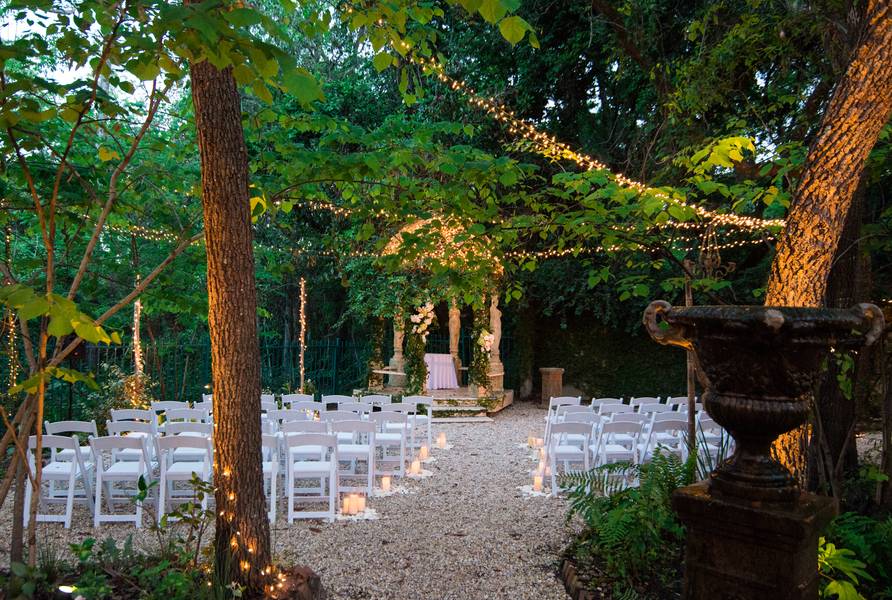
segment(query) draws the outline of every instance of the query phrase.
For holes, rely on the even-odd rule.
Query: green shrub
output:
[[[887,517],[883,520],[877,519],[851,512],[846,512],[836,517],[828,529],[825,544],[832,545],[838,550],[845,549],[845,556],[859,563],[863,571],[862,577],[854,582],[858,593],[869,600],[881,600],[892,599],[892,517]],[[822,571],[822,575],[840,574],[838,570]],[[822,577],[825,591],[830,581],[830,577]],[[835,585],[830,592],[837,590]],[[840,595],[841,600],[847,598]]]
[[[572,473],[562,477],[563,485],[569,486],[570,509],[568,518],[578,515],[585,523],[585,531],[574,543],[570,551],[582,571],[593,570],[598,572],[598,584],[610,584],[616,597],[664,598],[666,589],[678,589],[683,552],[684,530],[671,507],[671,495],[674,490],[692,482],[695,466],[693,459],[685,462],[673,455],[664,455],[658,451],[651,462],[644,465],[621,463],[602,466],[588,472]],[[625,488],[624,483],[631,480],[639,482],[637,486]]]

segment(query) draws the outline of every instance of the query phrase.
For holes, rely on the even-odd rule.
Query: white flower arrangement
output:
[[[482,330],[479,336],[478,340],[478,344],[483,350],[487,354],[491,353],[494,340],[494,335],[486,330]]]
[[[410,320],[413,324],[412,329],[412,333],[421,336],[422,340],[426,342],[427,336],[435,315],[434,310],[434,305],[429,302],[417,308],[416,313],[411,316]]]

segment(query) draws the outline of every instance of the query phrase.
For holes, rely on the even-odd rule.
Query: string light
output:
[[[614,252],[622,250],[628,250],[643,249],[645,245],[634,244],[630,247],[618,245],[567,248],[559,249],[550,249],[534,251],[521,250],[515,251],[508,251],[504,253],[504,257],[516,260],[543,259],[571,257],[584,256],[606,252]],[[775,238],[769,237],[762,240],[739,240],[716,245],[714,248],[721,250],[762,244],[773,240]],[[694,244],[675,248],[673,249],[687,253],[699,248],[698,244]]]
[[[138,296],[134,302],[133,313],[133,346],[134,370],[136,375],[142,375],[143,371],[143,357],[140,334],[141,318],[141,296]],[[140,275],[136,274],[136,286],[138,287],[140,283]]]
[[[301,393],[305,393],[304,389],[305,385],[305,351],[306,347],[305,343],[306,337],[306,282],[304,277],[300,277],[300,319],[299,323],[300,327],[299,338],[299,360],[300,382],[300,389]]]
[[[434,59],[415,56],[409,59],[431,72],[442,82],[454,90],[463,93],[470,104],[483,110],[496,120],[508,126],[509,133],[522,137],[547,158],[571,160],[586,170],[600,170],[609,172],[620,185],[634,190],[642,194],[647,193],[673,204],[689,209],[702,218],[707,219],[718,225],[731,226],[753,231],[762,229],[781,228],[786,224],[784,219],[764,219],[727,213],[719,213],[671,196],[662,191],[630,178],[621,173],[611,171],[606,164],[590,156],[572,149],[569,145],[548,134],[539,131],[532,123],[517,117],[515,113],[494,100],[480,96],[464,82],[448,76],[443,65]]]

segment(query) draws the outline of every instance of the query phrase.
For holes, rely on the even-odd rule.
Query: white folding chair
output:
[[[625,413],[634,412],[634,407],[626,404],[610,403],[599,404],[598,410],[598,414],[602,416],[612,415],[618,413]]]
[[[652,423],[644,443],[640,445],[639,454],[640,463],[650,462],[658,446],[663,454],[674,454],[683,460],[686,449],[684,437],[687,428],[687,420],[678,417],[676,412],[676,419],[663,419]]]
[[[288,497],[288,524],[299,518],[324,518],[332,522],[335,518],[338,493],[337,454],[337,439],[334,435],[317,433],[289,433],[284,436],[287,458],[286,485]],[[316,446],[323,448],[322,458],[314,460],[293,460],[292,449]],[[328,511],[295,511],[295,503],[317,503],[328,500]],[[297,487],[298,482],[318,481],[319,485],[309,487],[305,486]]]
[[[338,404],[337,412],[350,412],[360,416],[355,418],[360,418],[369,414],[372,409],[372,405],[353,401],[348,402],[342,402]]]
[[[207,440],[208,444],[212,444],[213,429],[213,425],[209,423],[191,422],[166,422],[161,427],[161,435],[165,437],[169,436],[198,438]],[[174,455],[177,461],[196,462],[201,461],[205,453],[201,450],[195,450],[188,446],[173,449]]]
[[[392,396],[383,394],[373,394],[360,397],[359,402],[375,406],[379,406],[383,404],[388,404],[392,403]]]
[[[209,415],[205,410],[196,408],[167,409],[164,414],[165,418],[165,423],[176,422],[199,422],[204,423],[209,421]]]
[[[722,427],[711,418],[707,416],[702,416],[697,421],[697,444],[698,452],[708,452],[712,459],[713,465],[717,461],[723,445],[730,436],[724,431]]]
[[[602,397],[600,398],[592,398],[591,404],[594,411],[595,409],[602,404],[623,404],[625,400],[621,397],[617,398],[611,397]]]
[[[340,404],[346,402],[355,402],[356,400],[353,396],[341,395],[334,394],[332,395],[322,395],[320,400],[322,404],[326,405],[333,404]]]
[[[176,490],[175,482],[190,482],[194,473],[205,482],[211,481],[212,449],[210,437],[199,437],[188,435],[166,435],[156,439],[156,448],[159,465],[159,477],[157,515],[159,524],[167,511],[172,500],[185,500],[195,495],[193,490]],[[208,500],[206,494],[201,501],[202,509],[206,509]]]
[[[279,407],[275,400],[261,399],[260,406],[261,412],[267,413],[278,410]]]
[[[42,440],[42,447],[50,450],[50,458],[42,467],[41,482],[67,482],[67,488],[64,496],[65,512],[61,515],[41,512],[45,503],[58,503],[63,501],[62,496],[50,495],[44,496],[43,490],[37,490],[38,498],[38,511],[36,517],[37,522],[63,522],[65,529],[70,528],[74,502],[84,500],[93,511],[93,497],[91,473],[93,466],[84,463],[80,449],[80,443],[76,436],[43,435]],[[35,456],[37,441],[36,436],[30,436],[28,441],[27,456],[32,474],[36,469],[36,460],[43,458]],[[25,489],[25,506],[29,508],[34,490],[29,477]],[[65,450],[69,450],[69,455],[73,458],[66,461],[54,460],[54,456]],[[25,525],[29,523],[30,511],[25,510]],[[82,495],[76,494],[79,482],[83,491]]]
[[[193,408],[205,411],[210,417],[213,413],[213,403],[210,399],[205,401],[193,403]]]
[[[262,466],[264,481],[264,486],[269,483],[269,491],[267,495],[269,502],[268,518],[271,523],[275,523],[277,510],[277,497],[276,492],[280,461],[279,452],[279,439],[277,435],[271,434],[262,434]]]
[[[677,396],[675,397],[668,397],[666,403],[669,406],[673,407],[673,410],[678,410],[679,407],[688,405],[688,400],[687,396]]]
[[[297,408],[293,405],[299,402],[314,402],[314,396],[311,394],[294,393],[292,394],[285,394],[281,396],[282,406],[283,408],[292,409]]]
[[[602,424],[598,442],[590,447],[592,453],[594,466],[627,461],[633,463],[638,463],[638,445],[642,427],[639,423],[610,422]]]
[[[267,419],[271,422],[275,423],[280,426],[283,423],[293,421],[306,421],[312,418],[307,411],[295,409],[278,409],[267,412]]]
[[[358,420],[338,421],[330,423],[331,430],[338,438],[337,454],[339,463],[350,461],[350,469],[342,469],[338,466],[338,489],[355,492],[364,491],[370,496],[374,486],[375,462],[375,424],[371,422]],[[340,482],[344,479],[355,479],[362,475],[357,472],[357,464],[361,461],[367,462],[366,486],[344,485]],[[345,439],[339,434],[346,434],[350,437]]]
[[[329,433],[328,423],[319,421],[288,421],[281,424],[280,433],[284,436],[294,433],[314,433],[325,434]],[[325,450],[322,446],[292,446],[289,450],[291,460],[297,460],[305,457],[321,460]]]
[[[286,405],[290,410],[304,412],[309,420],[313,420],[314,419],[323,412],[325,412],[325,405],[320,402],[316,402],[311,400],[301,400],[292,402]]]
[[[147,409],[110,409],[111,422],[124,422],[131,421],[149,423],[157,430],[157,417],[153,410]]]
[[[154,460],[155,440],[158,434],[154,423],[147,423],[143,421],[106,421],[106,429],[109,436],[114,436],[131,438],[144,440],[148,451],[150,460]],[[130,448],[114,449],[113,451],[115,460],[126,461],[138,461],[141,457],[141,450]]]
[[[558,421],[557,411],[560,407],[567,406],[579,406],[581,403],[581,397],[560,396],[550,398],[548,408],[545,417],[545,427],[544,440],[547,447],[550,442],[550,438],[551,426]]]
[[[570,463],[582,464],[585,471],[589,471],[589,447],[591,443],[592,426],[588,423],[568,422],[554,423],[551,427],[551,440],[547,451],[551,468],[551,476],[552,496],[557,496],[559,489],[557,482],[558,463],[563,463],[564,472],[570,472]]]
[[[632,397],[629,402],[630,406],[637,407],[643,404],[647,404],[660,403],[660,397]]]
[[[407,445],[409,417],[403,413],[382,411],[373,413],[371,417],[376,425],[374,440],[376,448],[381,447],[381,454],[380,459],[376,453],[375,465],[376,471],[375,475],[393,475],[401,477],[405,474],[406,451]],[[398,450],[398,456],[392,456],[387,453],[390,448]],[[392,465],[396,463],[396,467],[385,468],[385,465]]]
[[[98,437],[98,432],[95,420],[89,421],[61,421],[53,423],[45,420],[44,425],[46,434],[51,435],[63,435],[67,437],[72,434],[81,434],[81,436],[76,436],[80,440],[83,435],[85,443],[90,436],[94,437]],[[80,453],[85,464],[92,462],[93,456],[88,442],[80,446]],[[58,461],[65,461],[72,460],[73,456],[73,452],[69,450],[62,450],[58,452],[51,450],[55,455],[51,458]],[[50,494],[54,495],[54,485],[50,481]]]
[[[652,415],[656,413],[674,412],[673,410],[673,406],[667,404],[657,403],[643,403],[638,406],[638,412],[641,414],[645,414]]]
[[[649,415],[633,412],[620,412],[616,413],[612,413],[610,421],[613,422],[617,422],[636,423],[641,424],[643,428],[650,423],[651,419]]]
[[[170,410],[191,408],[188,402],[174,401],[155,401],[150,404],[150,410],[153,411],[156,415]]]
[[[266,402],[270,402],[275,404],[275,394],[262,394],[261,393],[260,398],[261,403]]]
[[[142,514],[143,502],[133,500],[139,492],[138,483],[141,476],[147,485],[152,482],[152,468],[145,437],[125,437],[117,435],[90,438],[90,446],[94,457],[96,495],[93,516],[93,527],[99,527],[101,522],[134,522],[137,528],[142,527]],[[118,500],[135,505],[135,513],[115,514],[115,504]],[[121,457],[125,452],[138,455],[138,460],[126,460]],[[134,487],[130,489],[116,489],[114,483],[123,484],[132,483]],[[110,514],[103,514],[102,508],[103,496],[103,488],[105,488],[105,501]]]
[[[417,448],[421,446],[416,439],[416,435],[419,430],[426,433],[427,445],[429,450],[432,446],[432,410],[434,399],[430,396],[413,395],[404,397],[402,401],[406,403],[410,403],[414,405],[415,409],[409,421],[410,430],[409,443],[411,448]]]

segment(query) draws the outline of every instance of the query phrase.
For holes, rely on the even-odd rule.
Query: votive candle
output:
[[[422,460],[426,460],[429,456],[429,450],[427,445],[422,445],[419,449],[419,459]]]
[[[441,432],[438,434],[437,441],[437,445],[439,449],[444,449],[446,446],[446,436],[445,432]]]
[[[381,481],[381,487],[382,491],[389,492],[391,489],[391,476],[382,476]]]
[[[533,477],[533,491],[537,492],[541,492],[543,487],[543,475],[538,471]]]
[[[410,473],[414,475],[419,475],[421,472],[420,460],[416,459],[412,461],[410,469]]]

